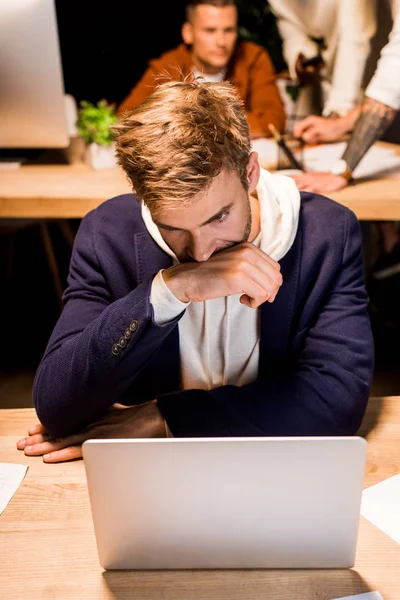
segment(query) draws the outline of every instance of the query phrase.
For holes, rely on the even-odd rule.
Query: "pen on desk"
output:
[[[268,127],[277,143],[283,151],[294,166],[297,169],[304,171],[304,169],[297,160],[290,148],[287,145],[283,137],[271,122]]]

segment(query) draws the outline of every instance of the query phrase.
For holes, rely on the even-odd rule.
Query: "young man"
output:
[[[262,46],[249,42],[237,42],[237,28],[238,14],[235,0],[191,0],[186,6],[186,20],[182,28],[182,38],[184,43],[151,61],[143,76],[117,110],[118,115],[141,104],[167,75],[171,78],[181,78],[182,73],[186,76],[192,74],[210,81],[229,80],[234,84],[245,104],[252,139],[271,136],[268,126],[271,122],[280,132],[284,131],[286,117],[283,104],[275,79],[275,71],[268,53]]]
[[[239,97],[231,84],[196,81],[163,83],[146,101],[119,122],[116,138],[117,155],[136,192],[109,199],[83,219],[74,244],[64,308],[37,372],[34,385],[34,402],[41,425],[33,426],[17,446],[28,455],[43,455],[47,463],[81,456],[81,442],[94,437],[317,435],[355,434],[360,424],[368,401],[373,369],[373,347],[364,281],[359,224],[352,211],[322,196],[300,193],[291,178],[271,174],[259,168],[256,152],[252,152],[247,120]]]

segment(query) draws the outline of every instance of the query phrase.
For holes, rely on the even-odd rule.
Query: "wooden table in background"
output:
[[[105,571],[99,566],[83,461],[45,465],[40,458],[27,457],[15,449],[16,442],[36,420],[33,409],[2,409],[0,413],[0,461],[30,465],[26,477],[0,518],[0,597],[18,600],[92,600],[159,600],[327,600],[378,589],[385,600],[400,600],[400,546],[361,516],[356,561],[354,569],[324,570],[271,570]],[[365,488],[400,472],[400,397],[372,398],[360,433],[369,441],[365,484]]]
[[[17,169],[0,170],[0,218],[26,218],[59,219],[81,218],[88,212],[113,196],[132,191],[123,170],[119,168],[96,171],[81,163],[68,165],[37,165],[23,166]],[[400,220],[400,177],[385,177],[361,182],[329,196],[352,209],[360,220]],[[399,151],[399,145],[383,144],[392,147]]]
[[[68,165],[30,165],[11,170],[0,170],[0,218],[28,218],[61,219],[80,218],[106,200],[120,194],[132,191],[121,168],[106,169],[97,171],[82,163]]]

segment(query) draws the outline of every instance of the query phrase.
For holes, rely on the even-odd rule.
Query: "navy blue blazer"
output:
[[[174,436],[347,435],[356,433],[362,419],[369,395],[373,372],[373,345],[364,279],[360,227],[355,215],[347,208],[322,196],[302,192],[298,231],[292,248],[280,262],[283,284],[274,302],[261,305],[259,370],[257,380],[242,387],[227,385],[209,391],[180,389],[180,366],[178,324],[180,317],[161,327],[154,322],[150,294],[152,279],[158,271],[171,265],[171,259],[150,237],[141,217],[140,204],[133,194],[121,195],[105,202],[82,219],[73,249],[64,306],[37,371],[34,383],[34,402],[39,419],[53,436],[62,436],[76,432],[103,414],[115,401],[130,405],[157,398],[160,408]]]

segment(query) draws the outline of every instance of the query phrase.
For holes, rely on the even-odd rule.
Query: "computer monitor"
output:
[[[6,152],[11,149],[41,149],[66,148],[69,143],[62,70],[55,5],[53,0],[0,0],[0,151]]]

